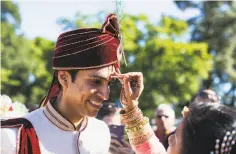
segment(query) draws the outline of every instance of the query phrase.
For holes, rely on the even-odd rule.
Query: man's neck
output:
[[[54,108],[68,120],[72,123],[73,123],[76,129],[79,130],[82,122],[84,118],[85,117],[80,115],[78,116],[77,114],[73,114],[73,112],[70,112],[74,110],[72,109],[70,109],[69,106],[66,106],[67,103],[61,99],[63,97],[58,97],[56,101],[53,106],[54,106]]]

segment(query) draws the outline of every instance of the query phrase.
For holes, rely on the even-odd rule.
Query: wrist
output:
[[[136,108],[138,108],[138,101],[136,100],[132,100],[132,102],[130,103],[126,103],[131,105],[126,105],[124,106],[124,110],[126,113],[131,111],[135,109]]]

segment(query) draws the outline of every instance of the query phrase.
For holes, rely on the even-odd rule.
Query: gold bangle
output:
[[[137,145],[143,143],[152,137],[153,133],[154,132],[148,132],[148,133],[139,137],[132,139],[130,139],[130,143],[133,145]]]
[[[121,117],[121,120],[125,123],[132,121],[138,118],[143,116],[143,113],[141,112],[136,112],[136,114],[131,115],[128,117]]]
[[[129,139],[133,139],[138,137],[149,132],[152,132],[153,130],[150,125],[146,125],[143,127],[144,128],[136,132],[131,132],[127,133],[129,137]]]
[[[127,113],[121,114],[121,116],[123,119],[127,119],[131,116],[135,114],[134,113],[139,111],[140,109],[137,107],[135,107],[135,108]]]
[[[132,114],[127,117],[121,117],[121,121],[126,124],[132,122],[132,121],[136,121],[138,119],[142,118],[143,116],[142,112],[137,112],[133,114]]]
[[[132,126],[137,125],[139,123],[145,120],[142,120],[145,118],[143,117],[139,117],[133,120],[134,121],[126,122],[125,124],[128,129],[131,125]]]
[[[138,126],[137,126],[130,128],[126,128],[124,129],[128,132],[133,132],[138,131],[144,127],[145,125],[149,124],[149,118],[146,119],[148,120],[146,120],[141,124]]]
[[[145,125],[148,121],[149,123],[149,118],[145,117],[140,117],[140,118],[134,121],[130,122],[130,124],[126,124],[126,127],[127,129],[137,126]]]

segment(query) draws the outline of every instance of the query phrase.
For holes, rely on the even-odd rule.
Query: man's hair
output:
[[[77,74],[79,71],[80,70],[68,70],[66,71],[70,74],[72,82],[74,82],[76,78]],[[60,90],[62,88],[60,82],[59,84],[58,75],[58,71],[55,72],[56,76],[56,82],[58,83]]]
[[[67,71],[71,76],[72,82],[74,82],[76,78],[77,74],[79,70],[69,70]]]
[[[182,138],[182,150],[181,154],[209,154],[212,150],[215,154],[215,148],[217,138],[220,140],[219,145],[219,151],[221,146],[227,131],[231,132],[236,129],[236,110],[220,104],[212,103],[196,103],[191,104],[189,113],[186,118],[184,118]],[[230,153],[231,154],[236,154],[236,145],[234,144]],[[235,135],[233,140],[236,139]]]
[[[210,89],[205,89],[201,91],[194,97],[194,98],[192,102],[195,103],[207,103],[205,102],[214,103],[220,103],[220,97],[218,97],[216,93],[214,93],[216,92]]]
[[[171,106],[167,104],[160,104],[156,109],[156,115],[157,117],[157,113],[160,111],[166,111],[170,114],[168,116],[172,117],[170,118],[175,118],[175,112]]]

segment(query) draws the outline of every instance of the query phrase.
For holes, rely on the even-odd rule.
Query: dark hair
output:
[[[67,71],[71,76],[72,82],[74,82],[76,78],[77,74],[79,70],[69,70]]]
[[[73,83],[75,81],[77,74],[79,71],[80,70],[67,70],[67,71],[70,75]],[[56,77],[56,81],[54,82],[57,82],[59,86],[60,90],[61,89],[61,85],[58,80],[58,71],[55,71]]]
[[[114,103],[110,102],[104,102],[103,106],[102,107],[99,111],[97,117],[98,119],[102,120],[102,118],[108,115],[115,114],[116,112],[116,108]]]
[[[182,137],[183,139],[182,150],[181,154],[210,154],[211,150],[215,153],[215,148],[216,140],[219,139],[220,141],[219,146],[221,147],[222,142],[224,137],[228,131],[231,132],[234,130],[236,131],[236,110],[220,104],[212,103],[196,103],[191,104],[189,113],[185,119],[184,117],[184,123]],[[232,145],[230,154],[236,153],[236,144]],[[232,138],[236,139],[236,133]],[[218,149],[221,150],[221,148]]]
[[[194,103],[202,103],[200,102],[204,103],[206,102],[215,103],[220,103],[220,97],[217,96],[215,92],[216,91],[214,91],[210,89],[205,89],[201,91],[194,97],[193,102]]]

